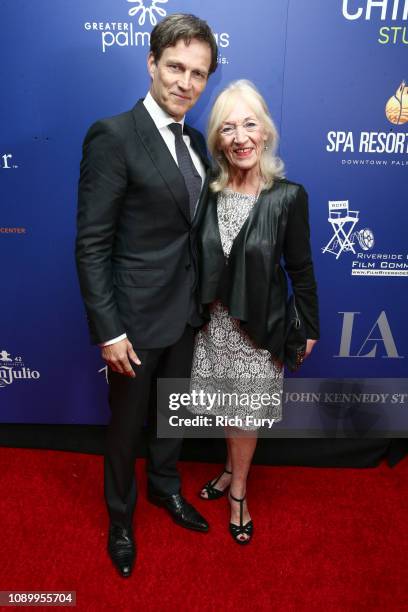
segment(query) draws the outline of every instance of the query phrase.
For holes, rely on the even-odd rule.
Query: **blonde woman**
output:
[[[204,384],[229,393],[252,390],[267,392],[274,401],[256,410],[256,417],[269,418],[275,422],[282,419],[281,395],[283,380],[285,310],[287,298],[287,279],[282,263],[291,281],[298,309],[305,325],[308,339],[305,357],[309,355],[319,335],[317,292],[310,250],[307,194],[302,186],[283,179],[283,163],[276,155],[278,135],[264,99],[251,82],[240,79],[226,87],[216,99],[209,119],[208,143],[215,165],[215,174],[211,186],[211,196],[200,227],[199,243],[201,300],[209,322],[197,335],[192,370],[193,385],[199,386]],[[253,526],[246,498],[247,477],[257,442],[257,426],[253,406],[220,405],[211,412],[235,418],[238,426],[226,427],[225,432],[228,452],[224,472],[204,485],[199,495],[204,499],[214,500],[224,495],[228,489],[231,512],[229,530],[238,544],[248,544],[253,534]]]

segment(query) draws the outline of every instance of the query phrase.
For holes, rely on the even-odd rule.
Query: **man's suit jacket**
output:
[[[181,336],[187,322],[201,323],[196,311],[197,262],[196,257],[196,231],[206,198],[209,176],[205,142],[201,133],[185,125],[184,129],[190,137],[192,146],[200,156],[207,169],[207,175],[193,222],[190,221],[189,198],[183,176],[141,99],[131,111],[96,122],[89,130],[84,141],[79,184],[76,254],[80,285],[86,308],[91,337],[93,343],[102,343],[126,332],[135,348],[158,348],[171,345]]]

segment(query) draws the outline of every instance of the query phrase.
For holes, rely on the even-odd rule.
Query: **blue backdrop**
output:
[[[150,87],[145,65],[149,34],[156,20],[172,12],[193,12],[208,20],[219,41],[219,67],[188,121],[203,132],[212,102],[220,88],[235,78],[250,78],[263,92],[281,135],[280,153],[286,164],[288,178],[304,184],[309,193],[313,251],[321,306],[321,340],[299,374],[286,380],[287,419],[276,428],[276,435],[292,435],[297,428],[307,435],[356,434],[356,418],[369,414],[357,433],[367,435],[404,435],[408,432],[407,345],[408,335],[406,322],[408,265],[406,176],[408,167],[408,73],[403,58],[408,43],[407,20],[403,3],[384,2],[374,7],[371,0],[273,0],[253,0],[249,5],[231,0],[203,4],[195,0],[84,0],[80,2],[4,0],[0,2],[2,33],[0,44],[1,103],[0,164],[2,295],[0,350],[0,422],[105,424],[108,414],[104,365],[97,349],[90,346],[74,265],[76,193],[82,139],[92,121],[129,109]]]

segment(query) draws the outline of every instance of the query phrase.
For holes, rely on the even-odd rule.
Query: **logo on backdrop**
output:
[[[351,275],[356,276],[408,276],[408,254],[394,253],[372,252],[375,242],[373,230],[366,226],[359,229],[360,211],[350,209],[348,200],[328,201],[328,222],[331,227],[332,234],[328,242],[322,249],[322,253],[331,253],[337,261],[342,254],[352,254],[354,257],[351,263]]]
[[[167,13],[163,5],[167,5],[170,0],[125,0],[132,5],[128,10],[129,17],[136,18],[136,23],[132,21],[128,22],[114,21],[88,21],[83,24],[84,30],[99,33],[102,53],[106,53],[111,49],[117,47],[136,47],[149,48],[150,44],[150,31],[138,31],[138,26],[142,27],[148,25],[154,26],[158,23],[159,19],[165,17]],[[229,33],[225,32],[218,34],[213,32],[214,36],[217,41],[220,50],[229,47],[230,41]],[[220,54],[218,55],[218,63],[223,64],[228,64],[228,58]]]
[[[0,388],[4,388],[16,382],[38,380],[40,377],[40,373],[36,370],[32,370],[25,365],[21,356],[17,356],[13,357],[7,350],[2,349],[0,352]]]
[[[343,166],[365,166],[408,167],[408,132],[391,129],[387,131],[328,131],[327,136],[326,152],[331,153],[337,153],[351,155],[347,158],[338,156],[338,161]],[[408,88],[404,79],[399,86],[395,94],[391,96],[385,106],[385,118],[396,126],[401,126],[408,121]],[[383,105],[389,94],[383,98],[381,105]],[[380,108],[380,102],[377,103],[378,109]]]
[[[0,154],[0,169],[9,170],[18,168],[18,165],[15,164],[13,160],[13,154],[9,153],[2,153],[4,154]]]
[[[408,88],[405,81],[402,81],[395,94],[390,97],[386,105],[385,111],[387,119],[393,124],[400,125],[408,122]]]
[[[363,314],[359,312],[339,312],[338,314],[343,315],[342,327],[340,340],[339,353],[333,357],[352,358],[377,358],[375,357],[400,359],[405,357],[398,353],[397,347],[392,333],[388,318],[385,311],[382,311],[373,323],[367,335],[359,335],[357,342],[359,348],[353,352],[352,347],[352,339],[357,335],[354,331],[356,316]]]
[[[103,374],[105,379],[106,383],[109,383],[108,374],[108,367],[106,364],[105,366],[98,370],[99,375],[100,374]]]
[[[6,227],[2,226],[4,227],[0,227],[0,235],[24,235],[28,232],[26,227]]]
[[[156,14],[162,17],[166,17],[166,11],[159,4],[166,4],[169,0],[152,0],[149,7],[145,7],[143,0],[126,0],[131,3],[132,3],[137,5],[129,9],[129,16],[134,16],[139,14],[138,22],[140,26],[144,25],[146,19],[146,15],[149,16],[151,25],[155,26],[158,22]]]
[[[374,235],[370,228],[365,228],[357,231],[355,228],[359,220],[359,211],[349,210],[349,200],[343,201],[329,201],[328,205],[329,209],[329,214],[328,221],[333,231],[333,234],[329,241],[322,250],[323,253],[329,252],[335,255],[337,260],[343,252],[350,251],[356,255],[355,245],[357,244],[365,251],[372,249],[374,245]]]
[[[356,3],[355,0],[343,0],[342,5],[342,13],[344,18],[350,21],[354,21],[361,20],[378,22],[380,24],[386,22],[388,25],[383,25],[379,28],[377,42],[384,45],[389,44],[395,45],[400,44],[408,44],[408,29],[406,25],[396,25],[395,22],[408,22],[408,0],[362,0]]]

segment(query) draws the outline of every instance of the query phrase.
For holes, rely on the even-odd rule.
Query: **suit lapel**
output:
[[[209,184],[211,176],[211,172],[208,168],[205,178],[200,195],[193,221],[193,226],[198,226],[203,215],[205,210],[208,196],[208,192]]]
[[[196,131],[192,129],[186,124],[184,126],[184,131],[190,138],[191,146],[200,158],[206,170],[206,174],[200,195],[193,221],[194,226],[198,225],[205,209],[205,205],[207,198],[209,182],[210,182],[210,163],[208,159],[206,150],[202,140],[198,135]]]
[[[135,123],[135,128],[140,138],[151,158],[164,180],[176,203],[186,220],[190,223],[189,198],[188,192],[185,185],[184,179],[168,148],[154,122],[150,115],[140,99],[133,109],[133,115]]]
[[[206,171],[209,169],[210,165],[205,148],[203,148],[202,141],[198,136],[196,131],[192,129],[186,124],[184,124],[184,132],[190,137],[191,145],[192,147],[199,156],[201,160],[205,167]]]

